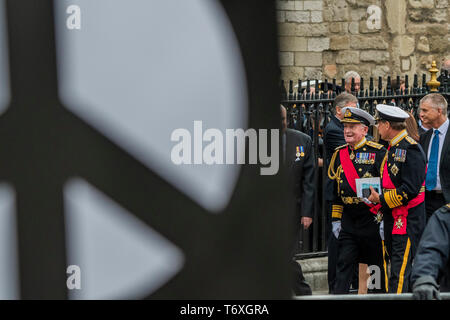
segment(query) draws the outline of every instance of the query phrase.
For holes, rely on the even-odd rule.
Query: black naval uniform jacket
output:
[[[328,168],[332,156],[337,148],[345,144],[345,140],[343,132],[344,130],[344,126],[342,122],[334,115],[333,115],[325,128],[323,138],[326,154],[326,164],[325,168]],[[332,201],[334,192],[333,187],[333,180],[327,179],[324,191],[325,195],[325,199],[328,201]],[[373,140],[371,136],[367,134],[366,139],[369,140]]]
[[[417,279],[421,277],[428,276],[432,277],[438,284],[442,275],[445,274],[445,269],[447,269],[447,273],[450,273],[450,203],[435,211],[434,213],[430,218],[422,235],[414,262],[411,279],[411,283],[414,284]]]
[[[421,147],[415,140],[408,136],[406,130],[402,130],[399,134],[390,141],[385,161],[387,165],[383,164],[381,173],[382,179],[388,174],[395,188],[383,188],[383,194],[380,194],[381,211],[383,211],[385,235],[393,233],[393,228],[402,229],[403,222],[394,221],[393,212],[394,208],[407,205],[410,201],[418,196],[420,192],[424,192],[425,188],[423,184],[425,180],[426,168],[426,157]],[[408,214],[406,218],[406,233],[411,239],[412,245],[417,244],[426,222],[426,215],[424,201],[418,205],[408,209]],[[386,166],[387,172],[383,171]]]
[[[315,158],[312,146],[312,141],[309,136],[299,131],[291,129],[286,129],[286,137],[285,156],[284,163],[287,168],[288,176],[290,184],[294,186],[294,194],[296,201],[296,221],[297,219],[299,224],[301,217],[313,217],[313,209],[315,190],[314,184]]]
[[[343,125],[337,117],[333,115],[330,121],[325,128],[324,133],[324,143],[326,154],[326,166],[324,165],[325,168],[328,168],[333,154],[337,147],[341,146],[345,144],[345,139],[343,133],[344,129]],[[326,201],[332,201],[333,197],[333,181],[328,179],[327,178],[324,193]]]
[[[376,214],[370,212],[370,207],[362,201],[352,189],[342,168],[339,153],[343,148],[347,148],[351,159],[353,152],[354,156],[352,161],[359,178],[379,177],[381,165],[385,154],[385,150],[383,146],[371,141],[367,141],[365,137],[361,142],[356,145],[354,150],[347,144],[337,148],[331,160],[328,175],[335,183],[332,206],[332,220],[335,221],[340,219],[342,230],[353,235],[364,237],[379,237],[379,226],[376,220]]]

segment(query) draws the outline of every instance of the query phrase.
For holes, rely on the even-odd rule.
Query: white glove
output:
[[[380,222],[379,231],[381,239],[384,241],[384,220]]]
[[[341,231],[341,221],[339,220],[335,221],[333,221],[332,224],[332,231],[336,238],[337,239],[338,239],[340,231]]]

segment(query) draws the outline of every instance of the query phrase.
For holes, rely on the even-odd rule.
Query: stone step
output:
[[[328,282],[327,278],[328,262],[328,257],[321,257],[319,258],[313,258],[298,260],[297,261],[301,265],[306,282],[310,285],[313,295],[319,295],[328,294]]]

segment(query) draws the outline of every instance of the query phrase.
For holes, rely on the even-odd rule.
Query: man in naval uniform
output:
[[[369,126],[374,124],[374,117],[359,108],[347,107],[343,110],[344,137],[347,144],[337,148],[332,157],[328,171],[328,175],[335,183],[335,191],[332,204],[332,227],[334,235],[338,240],[338,257],[335,288],[333,293],[340,294],[345,294],[349,293],[354,263],[365,263],[371,268],[377,267],[378,274],[382,274],[383,268],[383,247],[380,232],[381,213],[379,213],[379,207],[357,196],[356,179],[378,177],[385,152],[384,146],[371,141],[367,141],[365,137]],[[385,292],[384,277],[380,277],[379,281],[375,281],[374,292]]]
[[[398,107],[379,104],[376,108],[378,113],[377,120],[377,127],[382,139],[390,142],[382,167],[381,173],[383,190],[380,194],[373,190],[369,198],[371,202],[380,204],[384,220],[384,233],[387,252],[391,263],[390,275],[388,283],[388,293],[402,293],[410,291],[409,281],[412,263],[421,235],[425,226],[426,218],[424,200],[424,187],[426,168],[426,157],[420,145],[407,134],[405,120],[410,116]],[[385,268],[385,277],[387,278],[387,268]]]

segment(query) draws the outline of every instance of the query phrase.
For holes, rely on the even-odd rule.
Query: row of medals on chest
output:
[[[373,164],[375,163],[375,159],[370,157],[370,153],[360,153],[358,154],[362,156],[356,156],[355,155],[352,149],[352,151],[350,155],[351,160],[358,164]],[[400,156],[396,154],[397,152],[396,153],[392,153],[392,157],[394,157],[394,161],[403,162],[404,162],[405,158],[405,156],[402,152]],[[388,163],[388,166],[391,167],[390,170],[395,177],[398,174],[399,170],[395,163],[394,165],[393,163],[392,168],[390,163]],[[404,151],[399,149],[398,149],[400,151]]]

